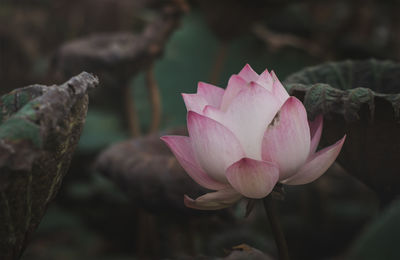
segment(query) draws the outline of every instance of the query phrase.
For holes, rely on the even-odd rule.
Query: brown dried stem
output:
[[[223,68],[224,65],[227,57],[228,51],[228,42],[226,41],[221,41],[216,54],[215,59],[213,66],[212,73],[211,71],[210,83],[213,84],[218,84]]]
[[[146,80],[146,84],[149,92],[149,100],[151,105],[152,113],[152,118],[151,125],[149,131],[149,133],[153,133],[158,132],[161,119],[161,101],[160,94],[157,82],[156,81],[154,73],[154,64],[152,64],[146,71],[145,76]]]
[[[134,98],[131,88],[129,86],[125,86],[123,95],[125,110],[126,118],[128,122],[129,131],[131,136],[134,137],[140,136],[141,132],[140,129],[140,125],[135,105]]]
[[[313,42],[291,34],[287,34],[277,33],[272,31],[265,26],[260,24],[255,24],[252,30],[255,35],[261,39],[267,44],[271,51],[276,51],[282,48],[286,47],[290,47],[303,50],[312,56],[316,57],[320,57],[324,54],[322,49],[318,45]]]

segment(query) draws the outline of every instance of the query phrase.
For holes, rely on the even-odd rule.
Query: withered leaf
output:
[[[347,137],[337,161],[351,174],[376,191],[383,205],[387,204],[394,198],[400,194],[400,180],[398,166],[398,161],[400,157],[400,80],[400,64],[390,61],[380,61],[372,59],[363,61],[348,61],[321,64],[321,65],[304,69],[288,77],[284,83],[291,95],[295,95],[302,100],[307,110],[310,120],[319,114],[324,114],[324,128],[321,142],[322,146],[331,145],[341,138],[346,133]]]
[[[152,135],[122,142],[114,145],[104,151],[98,158],[95,165],[95,169],[111,179],[120,186],[123,191],[136,203],[152,212],[159,212],[176,214],[176,212],[192,211],[183,205],[183,195],[186,194],[196,197],[207,192],[207,190],[203,188],[191,179],[179,164],[175,157],[169,149],[160,139],[160,135]]]
[[[17,259],[22,253],[31,233],[35,230],[44,214],[48,204],[54,197],[68,168],[72,154],[78,142],[85,120],[88,104],[87,92],[98,84],[97,78],[90,74],[83,72],[62,85],[56,86],[33,85],[15,90],[5,95],[0,98],[0,259]]]

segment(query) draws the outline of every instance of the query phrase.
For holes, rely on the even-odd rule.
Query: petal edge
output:
[[[185,136],[164,136],[160,139],[165,142],[171,150],[175,156],[182,167],[193,180],[200,185],[208,189],[217,190],[224,189],[230,185],[222,183],[215,180],[204,172],[200,166],[195,159],[190,140],[190,138]]]
[[[215,120],[192,111],[189,111],[188,116],[188,129],[192,144],[194,154],[199,164],[209,176],[220,182],[227,183],[225,175],[225,171],[227,167],[244,156],[244,151],[239,141],[231,130]]]
[[[279,170],[277,166],[273,164],[268,162],[255,160],[248,158],[243,158],[236,162],[229,167],[226,172],[226,176],[228,180],[232,187],[244,196],[250,198],[257,199],[265,197],[271,192],[277,182],[279,178]]]
[[[310,183],[318,178],[333,164],[340,152],[344,142],[346,138],[346,134],[344,137],[334,144],[321,150],[314,154],[310,156],[308,160],[300,169],[296,174],[285,180],[281,182],[288,185],[300,185]]]
[[[310,130],[311,141],[310,148],[310,155],[314,154],[317,148],[321,137],[323,126],[323,117],[322,115],[318,115],[314,120],[309,122]]]
[[[294,97],[290,97],[284,104],[273,122],[268,127],[264,134],[262,145],[262,159],[265,161],[271,161],[277,163],[279,166],[281,180],[286,179],[293,175],[306,161],[309,155],[310,143],[310,133],[306,111],[301,101]]]
[[[226,189],[215,192],[207,193],[201,196],[194,200],[188,196],[184,194],[184,202],[185,206],[190,208],[204,210],[216,210],[226,208],[232,206],[236,202],[241,199],[242,196],[234,190],[230,188]]]
[[[221,104],[223,95],[224,95],[225,90],[219,87],[215,86],[214,85],[202,82],[198,82],[197,94],[203,97],[206,101],[207,105],[210,105],[215,107],[219,107]]]
[[[246,64],[239,73],[238,75],[242,77],[242,78],[248,82],[254,81],[255,83],[258,80],[259,76],[251,67],[249,64]]]

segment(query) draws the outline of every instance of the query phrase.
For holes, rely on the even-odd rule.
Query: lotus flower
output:
[[[200,185],[215,192],[208,193],[194,200],[185,195],[184,202],[187,207],[206,210],[211,210],[225,208],[230,206],[243,197],[258,199],[266,197],[278,182],[289,185],[297,185],[309,183],[321,176],[335,160],[339,153],[345,140],[345,136],[336,143],[317,152],[316,151],[321,136],[323,123],[322,116],[318,116],[313,122],[308,123],[306,110],[301,102],[294,97],[290,97],[272,70],[271,74],[266,69],[260,76],[247,64],[238,75],[231,76],[226,89],[200,82],[196,94],[182,94],[188,112],[187,121],[189,136],[165,136],[161,138],[170,148],[181,165],[194,181]]]

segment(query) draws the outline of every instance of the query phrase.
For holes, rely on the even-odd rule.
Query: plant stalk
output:
[[[136,137],[141,135],[140,126],[135,104],[131,88],[127,85],[128,86],[125,86],[123,95],[126,117],[128,124],[129,129],[131,137]]]
[[[224,65],[226,61],[228,54],[228,42],[224,41],[221,41],[219,45],[215,58],[214,62],[210,79],[210,83],[215,85],[218,84],[221,75],[223,71]]]
[[[161,118],[161,100],[160,93],[157,82],[156,81],[154,73],[154,64],[152,64],[146,71],[145,75],[147,87],[149,92],[149,99],[151,104],[152,114],[152,118],[151,125],[149,131],[150,133],[154,133],[158,131],[159,129]]]
[[[274,236],[276,245],[277,245],[279,258],[281,260],[290,260],[289,255],[288,248],[284,234],[284,233],[280,224],[277,209],[276,201],[272,198],[272,194],[269,195],[263,199],[264,207],[266,211],[271,228]]]

